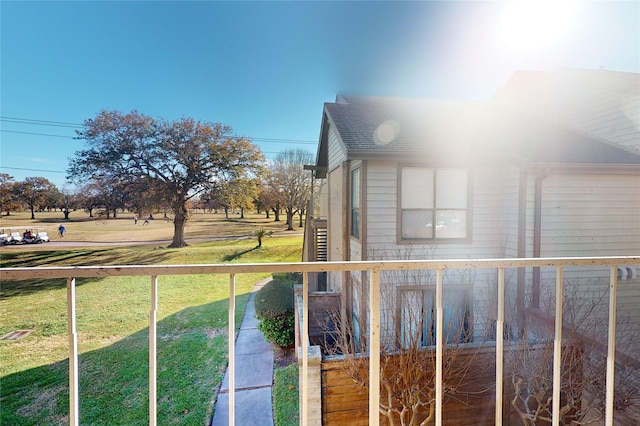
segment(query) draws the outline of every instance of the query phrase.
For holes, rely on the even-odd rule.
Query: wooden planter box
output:
[[[493,384],[495,380],[495,350],[491,348],[472,349],[476,352],[469,371],[465,377],[465,385],[458,388],[455,397],[445,395],[443,405],[443,425],[464,425],[491,426],[495,425],[495,388]],[[344,360],[339,357],[331,357],[321,362],[322,404],[322,424],[327,425],[368,425],[368,387],[358,387],[344,367]],[[464,353],[459,356],[459,362],[464,364],[466,356],[472,356],[470,350],[468,355]],[[388,425],[387,418],[381,415],[380,420],[381,425]],[[506,403],[504,409],[509,410],[508,399],[504,399]],[[428,413],[424,412],[422,419],[426,418]]]

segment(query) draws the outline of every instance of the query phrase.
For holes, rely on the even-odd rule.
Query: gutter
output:
[[[537,175],[535,182],[534,207],[533,252],[533,258],[540,258],[541,254],[541,238],[542,204],[542,188],[543,180],[548,177],[549,173],[545,173]],[[539,308],[540,298],[540,267],[534,267],[533,270],[532,297],[532,308]]]

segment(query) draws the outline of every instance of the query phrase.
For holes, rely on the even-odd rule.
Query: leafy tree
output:
[[[270,171],[268,171],[259,196],[262,204],[267,212],[267,219],[269,216],[269,210],[273,211],[274,215],[274,221],[279,223],[280,219],[281,203],[281,198],[282,199],[278,184]]]
[[[31,219],[35,219],[35,210],[45,206],[50,199],[49,198],[52,193],[57,193],[59,192],[56,186],[46,178],[40,177],[27,177],[24,182],[20,182],[16,184],[16,192],[18,199],[26,205],[31,210]]]
[[[141,178],[122,185],[123,206],[134,212],[140,217],[147,216],[153,212],[165,207],[166,203],[163,202],[162,191],[157,188],[154,181],[146,178]]]
[[[230,182],[231,193],[232,193],[233,206],[240,209],[240,218],[244,219],[244,211],[253,207],[253,201],[258,192],[258,183],[253,179],[239,178],[241,179],[236,179]]]
[[[258,191],[257,195],[253,202],[256,209],[256,213],[259,214],[264,210],[265,212],[265,216],[267,219],[270,218],[268,201],[265,196],[266,192],[263,184],[261,182],[258,186],[257,192]]]
[[[117,209],[124,206],[124,191],[125,183],[118,178],[110,175],[94,175],[92,181],[95,185],[96,190],[99,198],[100,203],[105,209],[104,213],[108,220],[111,216],[111,212],[113,212],[113,217],[117,218]]]
[[[11,215],[10,214],[10,210],[14,210],[20,208],[20,204],[16,202],[15,191],[16,187],[16,183],[13,177],[6,173],[0,173],[0,211],[6,211],[7,216]]]
[[[304,170],[303,165],[312,163],[313,159],[311,154],[306,151],[299,149],[294,150],[288,150],[281,153],[276,157],[271,168],[272,181],[271,186],[276,189],[279,196],[280,203],[286,212],[287,220],[287,230],[293,230],[293,218],[295,214],[303,211],[310,196],[311,192],[311,177],[310,173]]]
[[[78,207],[85,209],[89,213],[89,217],[93,219],[93,210],[101,206],[102,202],[100,198],[100,191],[98,190],[98,186],[96,182],[93,181],[87,184],[86,184],[80,188],[77,194],[77,203]]]
[[[196,200],[195,208],[202,209],[205,213],[207,212],[211,213],[212,212],[216,212],[219,207],[213,193],[211,191],[203,194]]]
[[[259,172],[264,158],[258,147],[245,138],[231,136],[232,128],[221,124],[202,122],[186,117],[172,122],[157,120],[134,111],[127,114],[103,110],[93,119],[85,120],[83,130],[77,131],[78,138],[86,141],[90,148],[76,152],[68,171],[69,177],[77,181],[99,174],[129,184],[143,180],[153,187],[162,201],[172,209],[174,216],[174,236],[170,247],[181,247],[187,245],[184,239],[184,228],[188,215],[187,202],[210,189],[218,179],[230,180],[237,177],[250,176]]]
[[[78,205],[80,201],[79,194],[73,193],[66,189],[61,192],[61,208],[63,212],[65,221],[69,219],[70,209],[75,209]]]
[[[235,208],[240,209],[240,218],[244,218],[244,211],[253,207],[253,203],[258,191],[258,185],[256,179],[240,178],[229,180],[221,179],[214,183],[211,189],[202,196],[202,204],[208,208],[219,209],[223,209],[225,213],[225,217],[229,219],[229,210]]]
[[[48,211],[55,210],[58,208],[62,209],[64,202],[64,197],[62,192],[56,187],[47,193],[44,198],[43,203],[39,206],[39,210],[42,211],[46,209]]]
[[[229,211],[232,207],[233,201],[229,182],[222,180],[213,183],[212,188],[205,194],[204,198],[208,206],[217,210],[219,209],[223,209],[225,213],[225,218],[229,219]]]

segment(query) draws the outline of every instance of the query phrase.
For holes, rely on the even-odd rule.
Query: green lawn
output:
[[[148,332],[150,289],[150,277],[119,277],[113,278],[79,280],[77,284],[77,321],[80,356],[80,423],[90,425],[143,425],[148,423]],[[158,337],[158,423],[164,425],[201,425],[210,420],[217,390],[227,364],[228,276],[194,276],[159,277]],[[2,280],[0,295],[0,334],[19,329],[32,329],[32,334],[20,340],[0,343],[0,416],[2,424],[23,425],[68,424],[68,353],[65,280],[11,281]],[[243,240],[199,243],[179,250],[153,247],[53,250],[41,245],[35,250],[12,247],[0,250],[0,267],[56,265],[234,263],[300,261],[302,236],[266,238],[261,248],[256,248],[256,240]],[[237,274],[236,324],[240,324],[248,296],[255,283],[265,275]]]
[[[21,232],[30,227],[44,227],[53,241],[61,240],[57,234],[57,229],[60,224],[64,224],[66,230],[64,241],[93,241],[97,242],[116,241],[144,241],[169,240],[173,237],[174,225],[171,220],[164,221],[161,213],[156,215],[156,219],[152,220],[148,226],[143,226],[143,220],[139,220],[136,225],[132,219],[133,213],[126,212],[118,214],[116,219],[89,218],[86,212],[76,211],[70,213],[70,220],[64,221],[62,212],[36,212],[35,219],[30,219],[30,213],[24,212],[0,216],[0,229],[19,228]],[[224,213],[206,214],[200,212],[191,215],[185,226],[185,238],[187,242],[197,239],[216,237],[242,237],[251,236],[255,230],[263,229],[276,235],[287,235],[285,218],[281,214],[281,221],[277,222],[273,221],[273,214],[268,220],[264,214],[245,213],[245,219],[240,219],[239,214],[229,213],[229,220],[225,217]],[[41,245],[27,245],[23,247],[31,250],[46,247],[46,243]],[[296,216],[293,227],[297,231],[302,232]]]
[[[298,385],[299,371],[297,362],[284,367],[275,369],[274,374],[273,399],[274,401],[274,421],[276,426],[295,426],[299,424],[299,392]]]

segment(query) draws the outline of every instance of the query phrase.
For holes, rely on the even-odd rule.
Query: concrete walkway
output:
[[[250,296],[236,341],[235,352],[235,425],[242,426],[274,426],[272,406],[272,390],[274,355],[273,348],[264,338],[261,331],[257,329],[258,322],[255,314],[254,297],[257,291],[268,282],[270,278],[257,283]],[[228,426],[229,400],[229,370],[226,371],[217,400],[212,421],[212,426]]]

